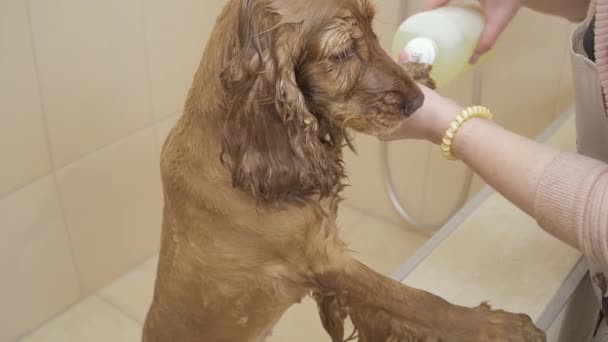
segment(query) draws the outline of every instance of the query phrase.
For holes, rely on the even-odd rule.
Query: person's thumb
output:
[[[430,10],[445,6],[449,1],[450,0],[426,0],[424,4],[424,9],[426,10]]]

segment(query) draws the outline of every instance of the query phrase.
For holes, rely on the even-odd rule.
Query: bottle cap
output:
[[[426,38],[415,38],[410,41],[400,53],[399,58],[399,63],[403,65],[410,62],[417,63],[427,64],[432,65],[435,61],[437,56],[437,52],[438,48],[436,43],[432,39]]]

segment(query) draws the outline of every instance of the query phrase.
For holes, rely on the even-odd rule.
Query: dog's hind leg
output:
[[[321,312],[325,307],[324,319],[329,320],[334,331],[342,329],[342,335],[335,331],[330,332],[335,342],[343,336],[343,323],[336,322],[345,314],[337,310],[343,310],[351,316],[355,325],[360,331],[361,342],[409,341],[445,341],[458,342],[489,341],[545,341],[545,334],[536,328],[528,316],[508,313],[503,311],[492,311],[486,304],[475,308],[467,308],[451,304],[435,295],[409,287],[377,273],[353,259],[344,260],[338,269],[325,271],[316,278],[320,295],[326,294],[327,298],[317,296],[317,301],[321,300]],[[331,304],[323,306],[323,300],[333,300]],[[384,339],[377,339],[377,335],[388,337]],[[331,299],[332,295],[338,298]]]

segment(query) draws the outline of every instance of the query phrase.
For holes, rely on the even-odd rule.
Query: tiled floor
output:
[[[24,342],[107,342],[140,341],[141,327],[151,300],[156,269],[157,257],[155,256],[115,281],[97,293],[78,303],[68,310],[51,320],[34,332],[18,341]],[[342,206],[338,223],[344,229],[343,238],[351,244],[351,248],[359,259],[380,272],[389,275],[424,243],[428,237],[365,214],[347,206]],[[289,310],[275,329],[271,342],[288,341],[292,342],[329,341],[323,330],[319,320],[316,307],[312,301],[307,299]]]

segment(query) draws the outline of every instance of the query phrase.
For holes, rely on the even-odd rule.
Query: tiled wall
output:
[[[8,340],[36,326],[49,317],[112,280],[157,250],[159,237],[162,201],[158,166],[160,145],[176,119],[213,23],[225,0],[1,0],[0,6],[0,200],[0,341]],[[541,129],[568,101],[556,102],[562,94],[569,94],[569,85],[563,81],[566,24],[524,13],[503,40],[499,55],[486,69],[487,102],[498,111],[500,121],[529,135]],[[459,180],[451,172],[463,173],[460,166],[445,166],[425,143],[396,143],[391,150],[391,162],[401,196],[420,213],[432,216],[443,207]],[[347,192],[350,203],[375,214],[399,221],[384,194],[379,169],[378,142],[371,137],[357,137],[358,158],[349,153],[347,160],[353,186]],[[378,0],[380,12],[375,27],[387,48],[402,16],[403,0]],[[444,91],[466,102],[470,93],[470,77]],[[528,33],[533,22],[537,31]]]
[[[103,286],[156,251],[159,243],[162,197],[158,165],[160,146],[181,108],[204,45],[224,0],[53,0],[1,0],[0,5],[0,169],[0,291],[0,341],[6,341],[32,328],[85,295]]]

